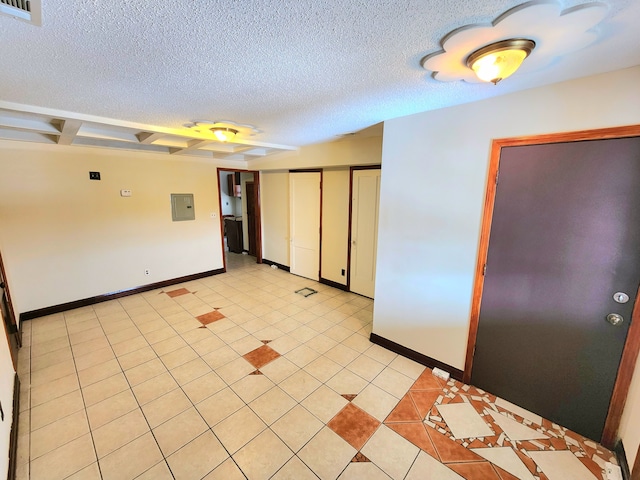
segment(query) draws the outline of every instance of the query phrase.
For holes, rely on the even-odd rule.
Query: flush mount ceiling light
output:
[[[594,42],[598,37],[596,26],[606,17],[609,7],[603,3],[596,2],[579,5],[563,10],[556,0],[534,0],[515,7],[500,15],[490,25],[467,25],[450,32],[441,41],[442,50],[427,55],[420,61],[423,68],[430,71],[433,78],[439,81],[447,82],[463,80],[468,83],[492,82],[496,83],[514,73],[520,67],[519,74],[542,70],[564,55],[581,49]],[[504,67],[504,71],[496,73],[498,67]],[[491,71],[486,73],[486,67]]]
[[[235,136],[238,132],[238,130],[232,128],[224,127],[215,127],[210,129],[219,141],[224,142],[231,141]]]
[[[472,53],[467,59],[466,63],[468,67],[472,69],[480,80],[496,84],[500,81],[512,75],[521,66],[523,61],[527,58],[535,47],[535,42],[527,39],[510,39],[491,44],[481,48]]]

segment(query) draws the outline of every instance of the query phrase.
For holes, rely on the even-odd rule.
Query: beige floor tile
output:
[[[74,373],[39,386],[32,386],[30,393],[31,397],[31,406],[32,408],[79,389],[79,384],[77,375]]]
[[[125,390],[87,408],[87,414],[91,429],[94,430],[140,407],[139,406],[131,390]]]
[[[268,479],[286,463],[294,455],[291,451],[271,430],[267,429],[258,436],[234,455],[233,458],[241,469],[250,480],[259,480]]]
[[[231,387],[234,391],[244,402],[248,404],[261,395],[272,388],[274,384],[269,378],[263,375],[249,375],[234,383]]]
[[[119,343],[126,342],[140,335],[138,328],[134,326],[131,327],[108,334],[107,333],[107,337],[111,345],[115,345]]]
[[[250,408],[269,426],[290,410],[296,405],[296,401],[294,400],[280,388],[276,386],[259,397],[249,404]]]
[[[207,431],[167,458],[167,461],[176,480],[189,480],[203,477],[213,470],[229,457],[221,443],[218,441],[211,431]]]
[[[373,384],[369,384],[363,391],[359,393],[352,403],[382,422],[386,419],[389,414],[398,403],[398,399]]]
[[[385,364],[380,363],[365,355],[361,355],[349,364],[346,368],[361,377],[370,382],[385,369]]]
[[[249,335],[230,344],[230,347],[240,355],[244,355],[256,349],[262,347],[263,343],[252,335]]]
[[[155,352],[151,347],[147,345],[142,347],[139,349],[129,353],[119,356],[118,360],[123,370],[128,370],[142,364],[154,359],[158,357]]]
[[[130,339],[127,342],[123,342],[112,346],[113,350],[117,357],[120,357],[132,352],[134,352],[142,348],[149,346],[149,344],[145,338],[141,335],[137,336],[137,337]]]
[[[32,341],[31,348],[31,355],[33,359],[41,355],[47,354],[66,347],[70,346],[69,338],[65,337],[61,337],[47,342],[37,343]]]
[[[198,355],[190,346],[186,346],[166,354],[160,357],[162,361],[169,370],[176,368],[195,359],[199,359]]]
[[[152,467],[141,475],[135,478],[137,480],[173,480],[174,478],[169,469],[166,461],[161,461],[161,462]]]
[[[210,428],[209,427],[195,408],[190,408],[159,426],[154,429],[153,433],[165,457],[170,455]]]
[[[415,381],[391,368],[386,367],[371,383],[386,391],[388,393],[399,399],[402,398],[413,384]]]
[[[93,340],[105,338],[106,336],[102,328],[100,327],[96,327],[84,331],[72,334],[69,334],[69,340],[72,346],[76,345]]]
[[[89,407],[123,391],[129,390],[129,385],[123,373],[120,373],[82,389],[82,391],[86,407]]]
[[[144,405],[179,387],[174,379],[169,372],[165,372],[142,383],[137,385],[132,388],[134,394],[139,404]]]
[[[269,345],[271,348],[275,350],[282,355],[284,355],[290,351],[300,346],[301,342],[289,335],[284,335],[272,341]]]
[[[354,448],[330,429],[325,426],[321,431],[306,444],[298,454],[301,460],[317,475],[321,478],[336,479],[339,475],[350,462],[357,452]]]
[[[68,346],[36,357],[32,359],[26,356],[27,364],[30,362],[30,370],[32,374],[38,371],[73,359],[71,348]],[[24,356],[19,354],[19,366],[25,360]],[[23,348],[19,350],[22,353],[25,349]]]
[[[278,384],[287,378],[300,370],[300,368],[296,365],[284,357],[280,357],[261,368],[260,371],[275,383]]]
[[[143,473],[158,463],[162,461],[163,457],[151,433],[150,432],[141,436],[103,458],[99,461],[102,474],[104,480],[127,480],[135,478]]]
[[[35,387],[43,385],[71,374],[75,374],[76,371],[73,359],[69,359],[64,361],[31,373],[31,386]]]
[[[296,456],[294,456],[270,479],[275,480],[317,480],[317,476]]]
[[[74,355],[76,367],[79,372],[84,370],[101,364],[110,360],[115,359],[115,355],[111,347],[105,347],[96,350],[90,353],[83,355]]]
[[[363,479],[372,480],[390,480],[392,479],[374,464],[370,462],[351,462],[338,478],[341,480],[359,480]]]
[[[77,438],[89,433],[89,426],[87,420],[85,411],[83,410],[70,415],[39,429],[32,431],[30,443],[31,449],[31,459],[35,459]]]
[[[340,394],[358,394],[368,385],[367,381],[357,375],[346,369],[343,369],[326,382],[326,385],[335,391]]]
[[[342,342],[343,345],[347,346],[360,353],[363,353],[369,349],[372,345],[368,337],[363,336],[357,333],[355,333],[349,337]]]
[[[337,345],[336,341],[322,334],[315,337],[306,343],[306,345],[321,354],[324,354],[333,348]]]
[[[20,419],[25,418],[30,420],[30,429],[36,430],[69,415],[84,409],[84,402],[80,390],[76,390],[67,394],[45,403],[31,409],[30,415],[22,415]],[[20,432],[24,431],[21,424]]]
[[[248,407],[244,407],[233,414],[213,427],[213,432],[222,443],[227,450],[232,455],[263,431],[266,427],[265,423]]]
[[[318,358],[320,354],[314,350],[305,345],[300,345],[302,346],[297,347],[285,355],[287,359],[288,359],[298,366],[298,367],[303,368],[314,360]]]
[[[157,376],[167,371],[167,370],[161,360],[156,358],[130,369],[125,372],[126,377],[129,383],[132,387]]]
[[[211,372],[188,383],[182,386],[183,390],[194,404],[198,404],[207,398],[227,387],[226,383],[215,373]]]
[[[333,390],[324,385],[323,385],[315,391],[300,403],[323,422],[328,423],[348,402],[347,400]]]
[[[203,480],[245,480],[246,478],[233,460],[230,458],[224,462],[213,471],[203,478]]]
[[[203,376],[212,371],[208,364],[200,358],[196,358],[178,367],[171,369],[171,374],[180,385],[184,385],[198,378]]]
[[[78,372],[79,379],[82,389],[90,385],[112,376],[122,371],[120,365],[117,360],[114,358],[103,363],[90,367]]]
[[[397,356],[388,366],[394,369],[415,381],[422,373],[426,367],[411,360],[407,358],[401,356]]]
[[[384,471],[393,478],[403,478],[408,472],[420,451],[420,449],[408,441],[386,426],[382,424],[378,429],[362,448],[361,452]]]
[[[299,370],[298,372],[292,375],[280,383],[279,385],[283,390],[297,401],[300,402],[315,390],[320,387],[321,383],[303,370]]]
[[[203,359],[210,367],[215,369],[223,366],[234,360],[238,359],[240,356],[237,352],[230,347],[226,345],[224,345],[207,354],[202,357]]]
[[[243,401],[229,388],[225,388],[219,392],[207,398],[207,399],[196,405],[196,407],[209,426],[212,427],[230,415],[234,413],[245,405]]]
[[[31,480],[56,480],[65,478],[83,469],[96,461],[94,449],[90,433],[86,434],[36,459],[31,461],[30,470]]]
[[[408,473],[405,480],[463,480],[465,479],[423,451],[421,451]]]
[[[364,354],[377,361],[385,365],[389,365],[398,355],[378,345],[373,344],[369,349],[364,352]]]
[[[341,370],[343,367],[331,360],[323,356],[321,356],[304,367],[304,370],[309,373],[321,382],[323,383],[327,381]]]
[[[244,358],[240,357],[215,370],[218,375],[228,384],[231,385],[255,370],[255,367],[245,360]]]
[[[360,354],[356,351],[352,349],[341,344],[337,344],[337,345],[325,353],[325,356],[336,362],[344,367],[346,366],[358,357]]]
[[[166,327],[147,333],[144,335],[147,340],[151,345],[155,345],[166,340],[174,338],[183,342],[181,338],[177,336],[175,330],[170,326],[166,326]]]
[[[105,425],[93,430],[92,433],[97,454],[99,459],[102,458],[137,438],[148,432],[149,428],[145,419],[140,410],[136,409],[116,419]]]
[[[102,477],[100,473],[99,467],[97,461],[70,476],[65,480],[102,480]]]
[[[154,428],[189,408],[193,405],[181,389],[176,389],[141,407],[144,414],[151,428]]]
[[[302,406],[298,405],[273,424],[271,428],[287,445],[294,453],[298,451],[325,425]]]
[[[225,345],[223,341],[218,338],[218,337],[211,333],[208,337],[195,343],[191,344],[192,348],[201,356],[204,356],[209,353],[212,352]]]

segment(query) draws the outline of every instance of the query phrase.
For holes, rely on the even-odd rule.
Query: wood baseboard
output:
[[[435,367],[448,372],[452,378],[462,382],[463,373],[462,371],[442,362],[408,348],[371,332],[370,341],[387,349],[421,364],[431,368]]]
[[[283,270],[287,272],[290,272],[290,267],[279,263],[268,260],[263,258],[262,263],[272,266],[276,266],[279,269]]]
[[[347,286],[333,281],[322,278],[320,278],[319,283],[327,285],[344,291],[349,291]]]
[[[199,279],[223,273],[227,270],[223,268],[194,274],[176,278],[110,293],[43,308],[26,312],[20,314],[20,322],[70,310],[87,306],[119,298],[141,293],[152,290]]]
[[[613,450],[616,456],[616,458],[621,469],[622,473],[623,480],[632,480],[631,473],[628,463],[625,451],[622,440],[619,440],[616,444]]]

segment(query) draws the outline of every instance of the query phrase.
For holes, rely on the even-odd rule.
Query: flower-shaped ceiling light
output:
[[[212,134],[218,140],[222,142],[227,142],[233,140],[236,135],[247,136],[253,136],[262,132],[253,125],[245,124],[240,124],[230,121],[223,120],[221,121],[198,120],[184,125],[184,126],[199,133],[208,134]]]
[[[536,47],[522,67],[522,72],[531,72],[545,67],[558,57],[585,47],[597,39],[597,33],[591,29],[604,19],[608,10],[607,5],[597,2],[581,5],[562,11],[559,4],[554,1],[534,1],[525,3],[502,14],[490,26],[476,25],[464,26],[449,33],[442,41],[442,50],[424,57],[421,62],[424,68],[433,72],[432,77],[444,82],[462,80],[472,83],[484,81],[498,81],[505,77],[501,75],[483,80],[477,77],[471,65],[477,63],[492,46],[500,48],[502,42],[516,40],[526,40],[532,43],[527,50],[522,50],[526,55],[518,54],[520,62]],[[517,64],[511,73],[517,69]]]

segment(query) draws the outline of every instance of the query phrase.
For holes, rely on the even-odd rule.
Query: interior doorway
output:
[[[258,171],[238,170],[223,168],[217,168],[220,211],[220,223],[224,264],[225,269],[232,268],[240,261],[248,261],[238,256],[245,256],[258,263],[262,263],[260,192],[260,176]],[[238,261],[229,262],[232,257]]]
[[[1,315],[4,322],[5,332],[9,347],[13,364],[15,370],[17,369],[18,351],[21,346],[21,338],[19,329],[15,317],[9,287],[6,281],[6,275],[1,253],[0,254],[0,303]]]

